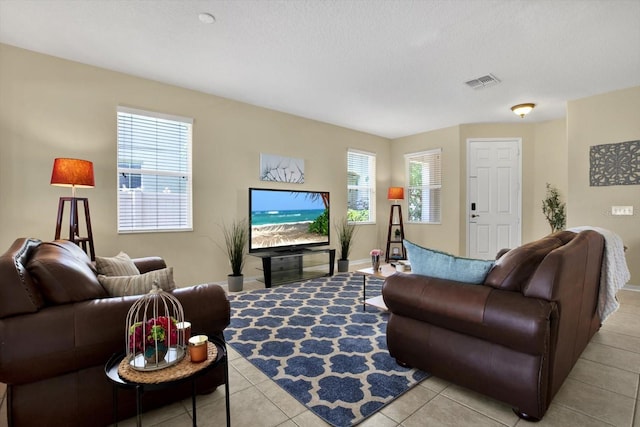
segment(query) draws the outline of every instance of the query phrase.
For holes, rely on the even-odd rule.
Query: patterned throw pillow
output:
[[[127,276],[138,275],[141,274],[135,264],[127,254],[121,251],[116,257],[102,257],[96,256],[96,266],[99,275],[112,276]]]
[[[482,284],[494,263],[493,261],[464,258],[458,257],[442,252],[424,248],[408,241],[404,239],[403,243],[407,251],[409,261],[411,265],[412,273],[415,274],[473,284]]]
[[[175,283],[173,277],[173,267],[169,267],[164,269],[154,270],[147,273],[129,276],[114,276],[98,275],[98,280],[110,296],[125,296],[146,294],[152,289],[152,285],[155,284],[163,290],[168,291],[175,289]]]

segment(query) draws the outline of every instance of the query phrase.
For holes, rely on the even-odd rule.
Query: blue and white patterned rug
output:
[[[229,296],[231,307],[231,325],[224,331],[228,344],[298,400],[323,419],[334,426],[349,426],[358,424],[430,375],[421,371],[401,367],[388,354],[385,334],[388,315],[372,307],[363,312],[362,299],[362,275],[347,273],[303,282]],[[367,297],[377,296],[381,293],[382,279],[367,277]]]

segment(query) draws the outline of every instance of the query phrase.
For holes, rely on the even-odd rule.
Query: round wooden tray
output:
[[[207,367],[217,359],[217,346],[211,342],[207,342],[207,348],[208,356],[206,360],[200,363],[192,363],[187,355],[179,362],[164,369],[153,371],[140,371],[132,368],[129,362],[129,358],[125,357],[120,363],[118,367],[118,373],[120,377],[127,381],[144,384],[157,384],[179,380],[190,376]]]

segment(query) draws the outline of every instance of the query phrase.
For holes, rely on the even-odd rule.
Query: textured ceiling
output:
[[[464,123],[542,121],[565,117],[566,101],[640,85],[640,0],[427,0],[421,1],[331,0],[127,1],[111,0],[0,0],[0,42],[18,47],[205,92],[386,137],[393,138]],[[464,82],[491,73],[502,81],[499,85],[478,90],[467,87]],[[514,115],[508,108],[522,102],[536,102],[537,108],[523,120]],[[197,20],[200,12],[210,12],[217,20],[208,26]]]

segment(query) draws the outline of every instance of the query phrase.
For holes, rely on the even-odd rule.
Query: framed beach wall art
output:
[[[304,183],[304,159],[287,157],[276,155],[261,153],[260,156],[260,180],[263,181],[277,182],[296,183],[300,184]]]

